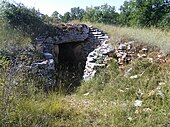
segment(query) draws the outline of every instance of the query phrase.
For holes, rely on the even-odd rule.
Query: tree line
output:
[[[107,4],[102,5],[100,6],[90,7],[86,7],[86,9],[83,9],[79,7],[74,7],[70,9],[70,12],[67,12],[62,15],[60,14],[56,11],[55,10],[51,16],[50,16],[42,14],[38,11],[33,8],[30,8],[32,9],[26,7],[22,4],[14,4],[7,2],[3,1],[0,7],[0,15],[1,19],[4,19],[11,25],[15,28],[20,29],[23,31],[25,31],[31,35],[37,29],[41,28],[40,26],[44,25],[45,24],[55,24],[63,22],[65,23],[69,22],[73,20],[76,20],[88,22],[94,22],[108,24],[123,26],[134,27],[132,26],[143,27],[156,27],[164,29],[169,29],[170,27],[170,0],[130,0],[128,1],[126,0],[120,8],[118,12],[120,13],[116,12],[115,6],[111,6]]]
[[[51,18],[53,18],[60,22],[68,22],[74,20],[86,21],[91,22],[95,22],[107,24],[111,24],[123,26],[127,26],[132,27],[132,26],[143,27],[153,27],[166,28],[170,28],[170,0],[132,0],[128,1],[126,0],[122,6],[120,8],[120,13],[116,12],[115,7],[110,5],[106,4],[100,6],[90,7],[86,7],[86,9],[81,9],[83,8],[77,7],[71,8],[71,12],[67,12],[63,15],[60,15],[56,10],[51,16]]]

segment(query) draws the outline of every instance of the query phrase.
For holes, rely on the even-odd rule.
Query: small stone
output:
[[[124,53],[122,57],[122,59],[125,59],[127,55],[127,53]]]
[[[97,56],[97,53],[95,52],[91,52],[91,54],[90,52],[88,56],[92,57]]]
[[[119,92],[124,93],[125,91],[121,89],[118,89]]]
[[[120,44],[118,48],[120,50],[126,50],[126,45],[124,44]]]
[[[164,93],[160,90],[158,90],[157,93],[158,96],[159,94],[161,98],[165,98],[165,97]]]
[[[149,108],[144,108],[143,111],[147,113],[151,112],[152,110]]]
[[[142,51],[146,52],[147,51],[149,50],[145,47],[141,49],[143,50]]]
[[[129,50],[133,47],[129,44],[128,43],[127,50]]]
[[[163,82],[159,82],[160,87],[161,85],[165,85],[167,83]]]
[[[48,60],[44,60],[46,61],[43,61],[39,63],[34,63],[38,65],[43,65],[48,63]]]
[[[155,91],[153,90],[151,90],[148,95],[148,97],[153,96],[155,93]]]
[[[100,39],[108,39],[109,37],[107,35],[103,36],[104,35],[97,37]]]
[[[153,62],[153,58],[148,58],[150,62]]]
[[[137,57],[142,58],[142,57],[138,52]]]
[[[130,117],[126,118],[130,121],[132,121],[132,117]]]
[[[90,62],[95,62],[97,60],[93,57],[87,57],[87,61]]]
[[[146,58],[148,56],[146,54],[142,54],[141,57]]]
[[[90,32],[94,35],[98,35],[102,34],[102,32]]]
[[[158,58],[162,58],[163,56],[159,54],[158,57]]]
[[[134,106],[137,107],[141,107],[142,106],[142,102],[144,102],[140,100],[136,100],[134,103]]]
[[[53,57],[54,56],[50,53],[43,53],[46,59],[52,59]]]
[[[130,76],[130,79],[137,79],[139,77],[136,75],[132,76]]]
[[[129,73],[134,69],[130,68],[125,72],[124,76],[126,77],[130,74]]]
[[[84,96],[88,96],[89,95],[89,91],[88,93],[83,94]]]
[[[117,54],[116,52],[116,56],[119,58],[122,57],[122,54],[118,52]]]

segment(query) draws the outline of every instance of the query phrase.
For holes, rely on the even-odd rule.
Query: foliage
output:
[[[66,12],[62,17],[62,19],[61,17],[62,22],[67,22],[71,20],[70,12]]]
[[[82,21],[83,17],[85,14],[85,10],[80,8],[81,7],[73,7],[75,8],[71,8],[71,20],[77,20]]]
[[[165,29],[167,29],[168,31],[170,24],[170,13],[165,14],[162,18],[162,20],[160,20],[158,24],[160,27],[160,28]]]
[[[162,29],[167,29],[167,31],[170,26],[169,23],[170,1],[168,0],[136,0],[133,0],[129,1],[125,1],[123,5],[120,8],[120,14],[116,12],[115,7],[110,5],[106,4],[100,6],[90,7],[86,7],[86,9],[83,9],[79,7],[74,7],[70,9],[70,12],[66,12],[63,16],[56,11],[55,10],[51,16],[41,14],[41,13],[33,8],[31,9],[27,8],[22,4],[17,4],[15,5],[7,2],[3,2],[3,6],[1,7],[1,11],[3,16],[13,28],[18,29],[25,33],[29,35],[29,36],[36,35],[36,31],[41,31],[40,28],[45,25],[44,22],[48,23],[49,24],[56,24],[62,22],[66,23],[72,21],[72,20],[76,20],[88,22],[94,22],[98,23],[111,24],[123,26],[127,26],[148,27],[158,27]],[[33,22],[29,22],[30,19]]]
[[[87,10],[85,15],[83,19],[84,19],[84,21],[96,22],[100,23],[111,24],[117,24],[118,13],[115,12],[115,8],[113,5],[113,7],[109,5],[105,4],[103,5],[89,8],[85,9]]]
[[[18,30],[25,35],[29,36],[30,37],[35,37],[43,26],[44,26],[44,22],[43,24],[41,17],[41,13],[33,8],[31,9],[29,9],[22,4],[16,4],[16,5],[3,1],[1,7],[2,13],[1,15],[6,22],[10,25],[10,28]]]
[[[131,1],[125,1],[123,5],[120,8],[120,16],[119,20],[120,24],[130,26],[148,27],[153,26],[159,27],[165,25],[163,26],[169,27],[169,24],[167,24],[167,16],[170,11],[170,1],[158,0],[142,0],[144,1],[138,0],[133,0]]]
[[[118,17],[118,13],[116,13],[114,5],[113,7],[107,4],[104,4],[104,5],[93,7],[87,7],[86,10],[82,9],[78,7],[71,8],[71,12],[66,12],[62,17],[61,15],[61,19],[63,22],[67,22],[72,20],[76,20],[92,22],[96,22],[110,24],[117,24],[118,22],[117,23]]]
[[[59,16],[61,17],[61,21],[66,22],[73,20],[78,20],[88,22],[102,23],[107,24],[111,24],[123,26],[130,26],[135,27],[133,26],[142,27],[158,27],[162,29],[167,29],[170,27],[169,23],[170,1],[168,0],[142,0],[133,0],[129,1],[124,1],[124,3],[120,8],[120,14],[115,11],[115,7],[110,5],[106,4],[100,6],[90,7],[86,7],[86,9],[81,9],[78,7],[71,8],[71,12],[66,12],[63,16]]]

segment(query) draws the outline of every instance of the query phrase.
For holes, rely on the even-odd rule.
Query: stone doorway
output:
[[[74,91],[77,86],[79,86],[83,76],[85,65],[85,60],[83,57],[84,54],[83,53],[82,46],[84,42],[70,42],[72,43],[59,44],[58,46],[59,50],[58,55],[58,62],[56,66],[56,73],[57,87],[65,87],[61,89],[68,90],[67,93]]]

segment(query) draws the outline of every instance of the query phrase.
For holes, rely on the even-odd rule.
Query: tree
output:
[[[114,6],[111,6],[107,4],[103,4],[105,5],[101,5],[100,9],[102,18],[101,19],[102,24],[103,23],[112,24],[117,24],[118,18],[118,13],[116,13],[115,8]]]
[[[54,11],[51,16],[52,17],[57,18],[58,20],[59,16],[59,13],[56,11]]]
[[[122,5],[120,9],[120,13],[119,20],[120,24],[130,26],[134,26],[147,27],[154,26],[158,27],[161,21],[165,18],[166,18],[166,24],[167,22],[167,16],[170,11],[170,6],[169,6],[170,1],[168,0],[133,0],[129,1],[125,1],[123,5]]]
[[[65,23],[71,20],[71,17],[70,12],[66,12],[61,18],[62,22],[66,22]]]
[[[95,18],[95,14],[96,10],[93,8],[88,8],[87,6],[86,11],[86,13],[83,18],[84,21],[95,22],[96,21]]]
[[[3,17],[6,21],[11,27],[11,28],[16,29],[25,35],[27,35],[33,38],[37,35],[44,24],[41,18],[42,14],[38,11],[33,8],[29,9],[22,4],[17,4],[15,5],[8,2],[4,2],[1,4],[3,4],[2,8],[3,12]]]
[[[60,17],[59,16],[60,14],[56,11],[54,11],[51,16],[50,19],[51,17],[51,21],[52,23],[56,23],[60,22]]]
[[[71,20],[80,20],[81,21],[82,20],[85,13],[85,10],[78,7],[73,7],[75,8],[71,8],[71,14],[70,12]]]
[[[117,24],[118,18],[118,13],[116,13],[115,8],[114,6],[110,6],[110,5],[104,4],[104,5],[88,8],[87,6],[86,11],[86,13],[83,18],[84,21],[96,22],[110,24]]]

